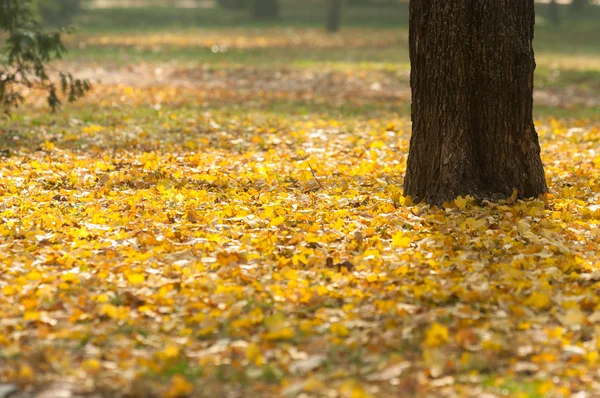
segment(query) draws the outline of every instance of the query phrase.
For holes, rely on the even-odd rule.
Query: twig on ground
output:
[[[323,185],[320,182],[317,177],[313,168],[310,164],[311,163],[307,163],[309,167],[314,178],[323,191],[325,189]]]
[[[229,173],[227,171],[221,170],[222,173],[236,182],[241,186],[242,186],[243,188],[244,184],[242,184],[240,180],[233,176]]]

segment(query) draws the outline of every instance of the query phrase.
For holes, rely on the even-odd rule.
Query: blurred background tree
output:
[[[278,0],[253,0],[252,5],[252,15],[255,20],[272,20],[280,18],[279,5]]]
[[[329,0],[329,5],[327,23],[327,28],[328,32],[333,33],[338,32],[341,21],[341,16],[342,0]]]
[[[7,32],[4,46],[0,50],[0,107],[7,111],[23,102],[24,98],[22,92],[23,88],[32,89],[39,89],[46,93],[49,106],[54,110],[59,106],[61,102],[59,95],[60,90],[72,102],[83,95],[90,87],[87,81],[73,78],[71,74],[59,71],[55,72],[55,79],[50,76],[48,64],[53,60],[61,57],[65,49],[61,41],[61,31],[47,32],[42,31],[36,16],[35,3],[30,0],[3,0],[0,4],[0,30]]]
[[[586,7],[586,6],[589,2],[589,0],[572,0],[571,7],[571,13],[573,14],[577,14],[582,12]]]
[[[548,15],[549,13],[548,19],[553,23],[557,25],[560,24],[560,15],[559,6],[556,0],[551,0],[551,1],[548,8]]]
[[[332,32],[337,32],[341,25],[341,10],[347,10],[351,14],[361,14],[363,19],[370,18],[374,24],[378,20],[385,23],[396,16],[403,17],[403,10],[408,6],[408,0],[216,0],[216,4],[222,9],[234,12],[241,10],[249,10],[251,18],[256,21],[301,21],[305,22],[309,19],[316,20],[324,18],[327,31]],[[553,25],[560,25],[562,21],[568,19],[583,18],[586,11],[592,9],[592,4],[599,4],[594,0],[574,0],[570,1],[552,0],[541,0],[535,3],[538,14],[544,20]],[[45,1],[59,1],[57,0],[41,0]],[[349,15],[350,19],[355,19]]]
[[[38,4],[37,4],[40,15],[44,23],[55,25],[66,25],[71,23],[74,16],[78,14],[81,10],[82,2],[81,0],[38,0]]]
[[[248,7],[248,0],[217,0],[218,5],[222,7],[222,8],[236,10],[243,9]]]

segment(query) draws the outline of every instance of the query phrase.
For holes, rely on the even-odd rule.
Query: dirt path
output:
[[[310,93],[327,98],[354,98],[358,96],[371,100],[391,100],[406,101],[410,100],[410,90],[407,72],[392,73],[388,71],[376,70],[349,72],[331,69],[310,70],[306,69],[269,69],[252,67],[215,69],[210,67],[184,68],[171,66],[131,65],[123,67],[105,66],[71,65],[70,69],[79,77],[89,79],[97,84],[118,85],[142,87],[172,86],[216,90],[225,89],[243,92],[286,92],[295,94]],[[535,89],[534,98],[536,105],[564,107],[581,106],[591,107],[600,106],[600,95],[592,95],[575,86]]]
[[[129,8],[146,7],[150,5],[157,6],[184,8],[212,8],[216,7],[216,2],[213,0],[166,0],[108,0],[94,0],[87,3],[86,8],[96,9],[103,8]]]

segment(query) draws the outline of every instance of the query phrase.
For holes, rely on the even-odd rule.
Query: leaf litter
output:
[[[1,132],[2,139],[13,140],[25,129],[43,141],[38,145],[15,144],[0,160],[0,379],[37,390],[57,380],[78,387],[76,392],[147,397],[286,395],[357,397],[382,396],[463,396],[511,392],[534,396],[566,396],[583,391],[598,391],[600,363],[600,249],[599,130],[597,120],[544,119],[537,122],[551,193],[537,200],[480,203],[463,196],[439,209],[413,204],[401,196],[410,127],[405,117],[304,116],[263,112],[262,108],[282,98],[274,96],[257,97],[258,107],[234,113],[226,105],[237,101],[234,90],[220,97],[202,89],[98,85],[91,98],[73,108],[83,116],[41,127],[28,118]],[[105,116],[84,120],[89,109],[97,109]],[[207,105],[199,112],[183,107],[188,102]]]

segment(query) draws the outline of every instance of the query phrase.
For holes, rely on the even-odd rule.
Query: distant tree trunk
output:
[[[253,0],[252,8],[253,16],[254,20],[273,20],[279,18],[279,7],[278,0]]]
[[[551,0],[550,4],[549,5],[549,19],[553,24],[558,25],[560,24],[560,17],[559,6],[556,0]]]
[[[329,5],[327,23],[327,31],[333,33],[338,32],[341,21],[341,14],[342,0],[329,0]]]
[[[572,0],[571,7],[570,5],[570,10],[572,14],[576,14],[581,13],[585,6],[588,1],[589,0]]]
[[[532,42],[534,30],[534,0],[453,1],[443,0],[410,0],[410,47],[412,102],[412,135],[403,192],[416,202],[425,201],[431,204],[440,204],[461,195],[494,200],[510,197],[515,188],[519,198],[537,196],[547,191],[543,168],[540,156],[540,148],[532,117],[533,91],[533,79],[535,64]]]
[[[217,3],[222,7],[226,9],[239,10],[247,7],[248,3],[246,0],[217,0]]]

